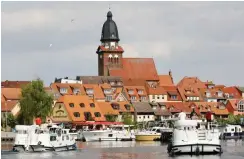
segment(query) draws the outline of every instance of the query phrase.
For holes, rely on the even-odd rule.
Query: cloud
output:
[[[166,74],[170,68],[173,72],[174,78],[177,83],[183,76],[199,76],[202,80],[212,79],[217,83],[232,85],[244,85],[243,81],[244,75],[238,71],[242,66],[244,43],[244,20],[244,2],[113,2],[111,6],[114,20],[118,26],[121,46],[125,49],[124,57],[154,57],[158,72],[161,74]],[[62,77],[66,76],[87,75],[97,75],[97,56],[95,52],[100,42],[100,38],[102,26],[106,18],[106,14],[108,10],[108,2],[3,2],[2,8],[2,80],[27,80],[32,78],[37,75],[44,79],[47,85],[57,76]],[[74,22],[70,21],[74,18]],[[48,46],[52,44],[51,48]]]

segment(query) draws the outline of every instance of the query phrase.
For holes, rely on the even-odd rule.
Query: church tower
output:
[[[124,51],[123,49],[119,44],[120,39],[119,38],[118,29],[116,24],[112,19],[112,13],[110,10],[107,14],[107,19],[104,23],[102,28],[102,32],[100,42],[101,40],[101,44],[98,48],[96,53],[98,54],[98,75],[101,76],[109,76],[109,70],[114,69],[118,69],[122,68],[122,55]]]

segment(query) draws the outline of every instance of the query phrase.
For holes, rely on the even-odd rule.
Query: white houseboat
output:
[[[180,119],[175,121],[172,139],[168,146],[168,153],[172,156],[176,154],[182,154],[186,153],[198,155],[200,154],[213,153],[222,153],[222,150],[219,138],[219,132],[217,128],[212,125],[208,125],[200,120],[187,120],[186,118],[186,114],[182,112],[181,111]]]
[[[19,151],[59,151],[72,150],[76,149],[76,144],[74,134],[69,132],[71,130],[67,129],[63,129],[63,128],[56,125],[40,125],[42,126],[34,125],[29,126],[23,125],[17,125],[16,128],[17,132],[13,149]]]
[[[227,125],[223,130],[220,135],[220,138],[223,139],[240,139],[244,138],[244,133],[241,126],[239,125]]]

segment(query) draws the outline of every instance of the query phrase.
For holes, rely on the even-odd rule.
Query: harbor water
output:
[[[26,152],[22,153],[13,154],[2,152],[1,159],[26,159],[24,158],[33,159],[44,159],[42,158],[51,159],[75,159],[79,158],[94,159],[168,159],[172,158],[168,156],[167,151],[167,145],[160,142],[144,142],[126,141],[122,142],[118,141],[105,141],[101,142],[77,142],[78,150],[74,151],[53,152],[31,153]],[[190,158],[193,159],[244,159],[244,140],[228,140],[226,141],[222,141],[223,154],[221,155],[189,156],[187,155],[174,157],[173,158],[184,159]],[[12,145],[9,143],[2,143],[1,149],[4,150],[10,149]]]

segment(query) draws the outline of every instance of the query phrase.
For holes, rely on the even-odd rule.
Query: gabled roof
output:
[[[169,75],[159,75],[160,86],[174,86],[173,80],[171,76]]]
[[[205,88],[206,88],[206,87],[205,83],[201,81],[201,80],[196,77],[184,77],[177,85],[179,91],[183,100],[185,101],[187,96],[185,95],[187,95],[186,90],[191,90],[192,95],[197,96],[202,100],[201,96],[200,95],[200,91],[199,93],[198,89]]]
[[[21,96],[21,88],[1,88],[2,94],[5,98],[7,100],[19,100]]]
[[[223,89],[218,88],[214,87],[212,88],[200,88],[199,91],[200,93],[203,98],[210,98],[219,99],[223,99],[225,98],[224,93],[222,93],[222,96],[220,96],[219,97],[218,92],[224,92],[223,91]],[[206,93],[209,93],[209,97],[208,97]]]
[[[156,81],[154,80],[159,80],[159,79],[156,68],[154,62],[153,58],[123,58],[122,60],[122,64],[123,68],[121,69],[109,69],[109,72],[110,76],[119,76],[126,80],[131,79],[136,79],[151,80]]]
[[[166,100],[171,101],[182,101],[182,98],[180,93],[179,92],[177,87],[175,86],[162,86],[167,93],[168,95],[168,99]],[[169,98],[173,95],[177,95],[177,99],[173,99]]]
[[[227,87],[223,88],[223,92],[226,93],[230,94],[228,95],[235,99],[241,99],[242,98],[242,94],[240,92],[237,87],[233,86],[231,87]]]
[[[70,118],[71,116],[72,121],[85,121],[84,112],[90,112],[92,116],[95,120],[96,121],[105,121],[105,119],[103,113],[102,113],[100,108],[97,103],[96,103],[92,100],[90,100],[88,96],[78,95],[63,95],[57,102],[57,103],[60,102],[64,103],[66,109],[69,114]],[[102,117],[95,117],[94,113],[96,112],[100,112],[101,116]],[[74,114],[75,112],[79,112],[80,113],[80,117],[75,117]],[[80,107],[80,103],[84,103],[85,107]],[[93,103],[95,104],[95,107],[90,107],[90,104]],[[73,103],[74,105],[74,107],[73,108],[68,104]]]

